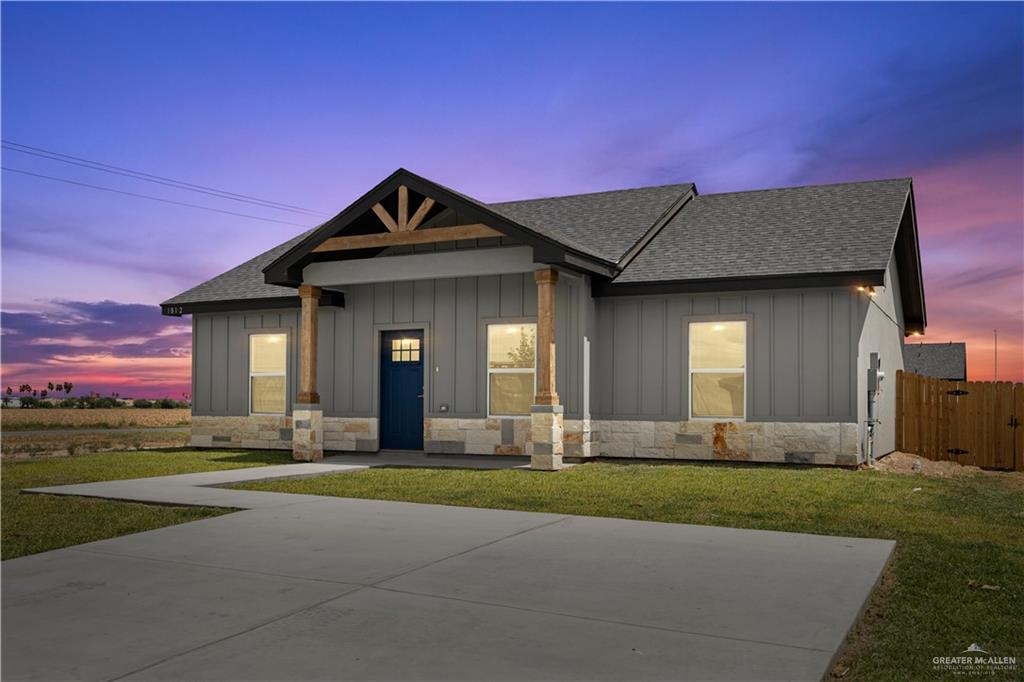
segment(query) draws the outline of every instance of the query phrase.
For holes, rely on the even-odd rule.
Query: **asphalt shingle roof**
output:
[[[674,217],[613,282],[617,283],[685,280],[821,273],[882,269],[888,265],[911,180],[899,179],[696,196]]]
[[[903,355],[905,371],[936,378],[962,381],[966,379],[966,344],[961,342],[950,343],[926,343],[907,344],[903,345]]]
[[[887,266],[910,184],[909,179],[891,180],[695,196],[615,279],[615,283],[684,280],[883,269]],[[671,206],[694,187],[689,183],[490,204],[466,199],[576,250],[613,262],[618,262]],[[164,302],[168,305],[296,296],[293,288],[265,284],[263,270],[311,233],[312,229]]]
[[[693,188],[692,184],[669,185],[489,204],[488,208],[519,224],[543,234],[548,234],[563,242],[577,245],[587,252],[612,262],[617,262],[654,224],[670,206]]]
[[[614,262],[620,259],[673,203],[694,187],[691,183],[670,185],[490,204],[486,204],[451,190],[467,201],[487,208],[517,223],[583,252]],[[242,264],[167,301],[163,305],[233,300],[296,296],[293,288],[265,284],[263,270],[314,230],[310,230]]]

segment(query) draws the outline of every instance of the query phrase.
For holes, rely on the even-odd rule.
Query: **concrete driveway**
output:
[[[163,679],[280,680],[290,679],[549,680],[820,679],[826,672],[893,550],[893,542],[599,518],[225,490],[204,487],[233,480],[363,468],[326,464],[265,468],[64,487],[51,492],[251,507],[238,513],[3,562],[3,679]]]

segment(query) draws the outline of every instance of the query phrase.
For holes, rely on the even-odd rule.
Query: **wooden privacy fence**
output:
[[[896,378],[896,449],[934,460],[946,460],[983,467],[1024,471],[1024,384],[1005,382],[952,382],[898,370]]]

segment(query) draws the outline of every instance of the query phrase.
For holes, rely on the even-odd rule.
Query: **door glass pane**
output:
[[[729,417],[742,418],[744,414],[744,374],[727,372],[715,373],[692,373],[692,416],[697,417]]]
[[[535,367],[535,324],[495,324],[488,326],[488,362],[490,368],[527,368],[531,369]]]
[[[745,368],[745,345],[746,337],[745,322],[690,323],[691,368]]]
[[[252,376],[251,381],[251,412],[256,413],[283,414],[285,410],[285,376]]]
[[[489,375],[490,389],[490,398],[489,413],[493,415],[522,415],[529,414],[533,400],[534,384],[534,372],[529,372],[515,373],[493,373]]]
[[[287,346],[285,334],[256,334],[251,336],[250,373],[266,373],[285,372],[286,354]]]

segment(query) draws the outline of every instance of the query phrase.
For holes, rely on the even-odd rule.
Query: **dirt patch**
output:
[[[51,435],[23,435],[16,433],[3,434],[0,440],[0,451],[4,460],[43,457],[65,456],[110,451],[134,450],[151,448],[180,447],[188,444],[190,437],[189,432],[182,432],[154,430],[145,432],[123,432],[109,431],[55,434]]]
[[[1015,483],[1024,486],[1024,472],[1011,472],[986,470],[972,465],[965,465],[950,461],[933,461],[916,455],[900,452],[894,452],[876,461],[874,468],[882,472],[909,475],[920,475],[938,478],[948,479],[981,475],[999,477]]]

